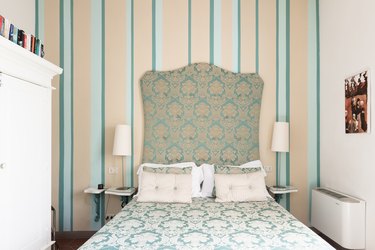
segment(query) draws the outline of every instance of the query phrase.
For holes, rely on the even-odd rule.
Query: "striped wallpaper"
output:
[[[319,184],[319,144],[317,139],[319,135],[319,61],[317,0],[146,0],[142,1],[126,0],[68,0],[36,0],[36,32],[45,39],[46,58],[64,67],[64,74],[54,84],[57,88],[53,95],[53,204],[58,210],[59,231],[78,231],[97,230],[104,222],[104,209],[98,222],[94,222],[95,212],[93,198],[82,192],[86,187],[104,183],[108,186],[121,186],[121,159],[112,155],[114,128],[119,123],[131,124],[133,135],[132,141],[133,155],[126,158],[126,185],[137,185],[135,174],[141,160],[143,137],[143,108],[138,81],[145,71],[174,69],[195,62],[209,62],[235,72],[258,72],[265,82],[262,104],[260,131],[260,153],[264,165],[274,166],[267,178],[267,184],[291,184],[299,187],[299,192],[283,199],[281,203],[303,222],[308,223],[310,187]],[[289,154],[276,154],[270,151],[272,127],[275,120],[291,122],[291,149]],[[119,199],[106,197],[101,203],[108,215],[119,210]],[[108,167],[119,167],[119,175],[108,175]],[[281,170],[281,179],[276,178],[276,168]]]

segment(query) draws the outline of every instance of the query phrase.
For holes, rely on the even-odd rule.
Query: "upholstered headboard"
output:
[[[144,107],[144,139],[143,162],[164,163],[170,163],[192,161],[198,164],[205,163],[238,165],[259,158],[259,118],[263,85],[262,79],[256,73],[246,74],[239,74],[230,72],[213,65],[202,63],[187,66],[176,70],[164,72],[147,72],[140,81]]]

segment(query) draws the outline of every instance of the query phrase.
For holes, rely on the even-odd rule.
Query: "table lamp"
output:
[[[126,125],[121,124],[116,126],[115,131],[113,150],[113,155],[116,156],[121,156],[122,160],[122,187],[116,188],[119,190],[125,190],[127,189],[124,181],[124,157],[126,156],[130,156],[132,152],[131,151],[131,127],[128,125]]]
[[[272,144],[271,149],[274,152],[284,153],[289,152],[289,123],[287,122],[275,122],[273,128]],[[276,186],[273,187],[278,188],[285,188],[285,186],[283,186],[279,185],[280,179],[280,170],[281,166],[278,161],[277,163],[278,167],[278,182]]]

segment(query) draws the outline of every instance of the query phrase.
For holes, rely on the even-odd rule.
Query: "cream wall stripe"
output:
[[[211,17],[210,13],[211,9],[211,0],[192,0],[191,11],[191,47],[191,63],[203,62],[207,62],[214,63],[211,60],[211,51],[213,48],[211,45],[211,41],[214,42],[211,38],[211,30],[213,33],[213,29],[211,29]]]
[[[104,166],[103,157],[104,129],[103,125],[104,115],[104,85],[105,87],[104,78],[103,65],[105,60],[103,52],[104,46],[102,38],[104,38],[103,19],[103,11],[102,0],[92,0],[91,3],[91,160],[90,164],[91,168],[91,177],[90,186],[94,187],[104,182],[103,170]],[[101,225],[101,221],[96,222],[92,221],[92,229],[99,229]],[[95,215],[95,210],[94,201],[92,201],[92,215]]]
[[[72,231],[73,217],[72,211],[73,209],[73,181],[73,111],[73,64],[72,60],[73,48],[72,44],[73,4],[72,0],[68,1],[60,0],[60,66],[65,70],[61,76],[60,89],[60,162],[60,172],[59,183],[60,187],[59,194],[59,223],[60,231]]]
[[[256,57],[256,72],[259,73],[259,0],[256,0],[256,18]]]
[[[308,91],[307,92],[308,73],[308,0],[290,0],[290,17],[291,21],[290,30],[290,70],[291,74],[290,79],[290,103],[293,103],[290,108],[290,153],[290,175],[291,185],[298,187],[298,192],[290,195],[290,202],[291,213],[299,220],[308,225],[308,193],[307,184],[308,180],[307,173],[308,169],[307,166],[308,132],[307,111]]]
[[[128,24],[127,19],[128,5],[128,1],[118,0],[112,0],[110,1],[105,1],[105,68],[105,114],[105,165],[106,173],[108,173],[109,167],[113,167],[118,168],[118,174],[114,175],[110,174],[105,174],[105,184],[108,186],[117,187],[121,186],[122,180],[121,173],[121,157],[113,156],[113,143],[116,124],[130,124],[130,119],[131,99],[127,96],[131,96],[130,83],[130,72],[128,72],[128,58],[130,58],[127,53],[128,47],[128,33],[127,28]],[[106,202],[105,210],[106,214],[116,214],[121,207],[120,199],[106,195]],[[131,157],[126,157],[126,170],[130,168]],[[128,181],[129,176],[126,171],[126,185],[131,185]]]
[[[134,124],[133,128],[134,144],[134,151],[132,152],[134,156],[134,167],[138,167],[142,160],[143,140],[143,105],[139,85],[139,79],[145,72],[151,70],[153,65],[152,34],[153,34],[152,23],[152,0],[146,0],[144,1],[134,1],[134,79],[133,83],[134,87]],[[136,186],[137,184],[137,178],[134,179]]]
[[[317,34],[319,34],[318,26],[319,22],[318,12],[319,0],[308,0],[308,32],[309,30],[308,39],[309,39],[308,46],[308,94],[309,92],[308,101],[308,173],[309,206],[309,219],[311,219],[311,189],[320,185],[319,180],[319,150],[319,128],[320,124],[319,117],[319,69],[319,62],[318,58],[319,54],[319,42]]]
[[[276,154],[270,150],[272,137],[272,126],[275,120],[276,108],[276,55],[277,57],[276,48],[276,4],[276,0],[262,0],[259,3],[259,51],[260,58],[259,63],[259,73],[264,81],[264,85],[260,118],[259,138],[260,146],[260,158],[265,166],[266,165],[273,166],[273,171],[267,174],[266,180],[268,185],[275,185],[276,159]],[[243,7],[245,2],[241,2]]]
[[[234,34],[233,28],[238,28],[233,25],[234,18],[238,16],[233,10],[233,0],[226,0],[221,2],[221,10],[222,10],[220,18],[221,24],[221,35],[219,40],[221,40],[221,57],[220,59],[221,63],[221,67],[222,67],[228,70],[232,70],[234,62],[233,49],[234,44],[233,43],[233,32]],[[215,54],[215,60],[217,58]],[[237,64],[237,58],[236,61]]]
[[[277,121],[282,121],[289,122],[289,87],[290,81],[289,70],[289,25],[290,27],[289,18],[289,0],[277,0]],[[289,153],[277,153],[277,168],[280,173],[280,179],[277,179],[277,183],[281,185],[289,185]],[[289,195],[287,195],[281,200],[281,204],[288,210],[290,205],[289,199]]]
[[[162,58],[162,70],[170,70],[185,66],[188,62],[188,2],[185,0],[163,0],[163,17],[162,24],[163,36],[161,41],[163,45]]]
[[[222,4],[221,0],[215,0],[214,9],[214,52],[214,64],[218,66],[222,66],[222,21],[221,23],[222,15]]]
[[[241,68],[241,4],[241,0],[232,0],[232,63],[232,71],[236,72],[240,72]]]
[[[55,77],[52,81],[52,86],[56,88],[52,93],[52,161],[51,159],[52,167],[52,177],[51,181],[52,187],[52,205],[56,210],[56,228],[59,229],[59,181],[59,162],[60,158],[59,154],[60,150],[60,143],[59,136],[60,132],[59,127],[59,122],[60,114],[59,116],[60,88],[60,81],[59,77]],[[60,34],[59,25],[59,10],[59,1],[47,1],[45,4],[45,20],[48,20],[45,23],[45,53],[46,51],[45,59],[57,65],[59,65],[60,60],[59,56],[60,40],[60,36],[55,34]]]
[[[90,186],[91,158],[91,101],[91,83],[90,64],[91,60],[90,49],[91,46],[87,46],[87,37],[90,37],[91,33],[89,28],[90,26],[91,7],[90,6],[91,0],[75,0],[74,5],[74,18],[73,34],[74,38],[73,45],[75,49],[73,57],[74,67],[74,82],[80,84],[75,84],[73,91],[74,95],[73,98],[75,101],[73,106],[74,126],[73,126],[75,138],[73,146],[74,147],[73,172],[74,177],[73,182],[73,231],[90,230],[93,228],[91,224],[95,215],[92,211],[92,203],[93,197],[83,193],[82,190]]]
[[[245,1],[241,1],[240,18],[241,18],[240,23],[240,38],[239,36],[241,54],[240,59],[240,72],[246,73],[252,72],[256,72],[256,14],[255,16],[256,10],[256,0],[247,0]],[[275,14],[269,11],[264,14],[270,16],[275,16]]]

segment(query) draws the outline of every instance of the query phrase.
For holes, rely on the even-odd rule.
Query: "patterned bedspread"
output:
[[[314,249],[333,249],[329,244],[296,219],[282,207],[272,200],[264,202],[230,203],[215,203],[213,199],[201,198],[195,198],[192,204],[186,204],[140,203],[133,200],[117,215],[101,229],[80,248],[82,250],[91,249],[204,249]]]

